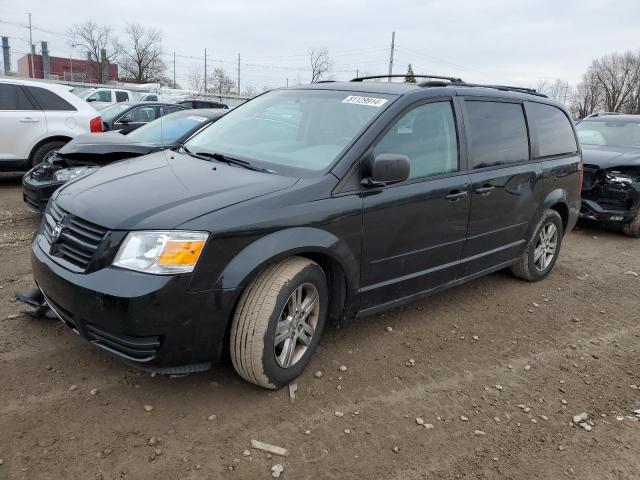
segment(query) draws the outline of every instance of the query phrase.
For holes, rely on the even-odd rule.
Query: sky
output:
[[[575,86],[593,59],[609,53],[640,50],[638,23],[640,16],[640,0],[395,0],[258,0],[208,1],[111,0],[101,3],[72,0],[0,0],[0,35],[9,35],[14,69],[18,58],[28,51],[27,13],[32,12],[33,42],[48,41],[51,56],[84,58],[84,54],[71,48],[66,33],[73,24],[90,20],[111,26],[117,36],[124,40],[124,28],[128,21],[159,29],[163,32],[163,48],[171,76],[173,72],[173,51],[176,55],[176,77],[178,83],[187,86],[187,74],[194,64],[204,65],[204,49],[207,49],[208,68],[223,67],[232,78],[237,79],[237,55],[241,55],[241,85],[250,85],[258,89],[310,82],[308,49],[315,47],[327,47],[334,64],[330,76],[337,80],[347,80],[359,74],[387,74],[392,30],[396,32],[396,46],[394,54],[394,73],[405,73],[410,62],[414,72],[456,76],[473,83],[496,83],[530,86],[560,78]]]

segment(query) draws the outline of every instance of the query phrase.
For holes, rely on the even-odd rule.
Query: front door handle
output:
[[[459,201],[459,200],[468,196],[468,191],[463,191],[455,190],[446,195],[445,198],[446,200],[453,203]]]
[[[475,193],[480,195],[485,196],[489,195],[495,188],[494,186],[483,186],[485,187],[478,188],[474,190]]]
[[[37,123],[40,121],[37,119],[35,119],[31,117],[23,117],[25,118],[21,118],[20,121],[22,123]]]

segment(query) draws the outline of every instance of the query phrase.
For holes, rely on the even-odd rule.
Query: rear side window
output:
[[[35,99],[40,108],[45,111],[76,111],[76,108],[58,95],[46,89],[38,87],[26,87],[30,93]]]
[[[23,91],[18,85],[4,84],[0,84],[0,110],[36,110]]]
[[[129,99],[127,92],[120,91],[116,91],[115,94],[116,98],[116,102],[119,102],[128,101]]]
[[[471,159],[473,168],[480,168],[510,164],[529,160],[529,145],[526,125],[522,106],[516,103],[477,101],[465,101],[469,118],[468,122],[469,128],[468,136],[470,144]]]
[[[577,152],[577,145],[573,130],[569,120],[562,110],[550,105],[529,102],[526,107],[529,120],[534,127],[535,137],[535,143],[537,146],[538,156],[543,157]]]

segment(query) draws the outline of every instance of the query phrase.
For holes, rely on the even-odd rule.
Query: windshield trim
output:
[[[381,92],[379,94],[388,98],[388,102],[366,123],[362,127],[327,166],[318,170],[313,170],[305,168],[300,168],[251,157],[244,155],[240,156],[234,153],[226,153],[221,149],[217,149],[215,153],[220,153],[227,156],[239,158],[249,161],[252,165],[269,170],[279,175],[290,176],[300,178],[312,178],[326,175],[332,171],[341,162],[351,149],[383,114],[396,102],[402,97],[402,94]],[[302,86],[295,86],[293,87],[284,87],[270,90],[259,95],[242,104],[239,108],[271,92],[278,91],[318,91],[341,92],[348,94],[364,93],[359,89],[310,88]],[[197,136],[203,133],[206,129],[210,128],[218,122],[213,122],[195,133],[182,143],[186,145]],[[200,150],[208,150],[205,148],[199,147]]]

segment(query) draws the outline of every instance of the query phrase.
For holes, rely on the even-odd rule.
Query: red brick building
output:
[[[49,56],[49,79],[54,79],[92,83],[99,83],[95,63],[91,61],[86,60]],[[44,79],[43,56],[37,54],[33,56],[33,69],[36,75],[32,75],[31,64],[31,55],[28,54],[18,59],[18,73],[20,77],[37,78]],[[114,81],[118,80],[118,64],[108,63],[107,67],[108,77],[107,81]]]

